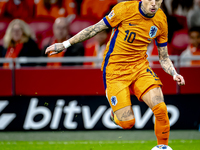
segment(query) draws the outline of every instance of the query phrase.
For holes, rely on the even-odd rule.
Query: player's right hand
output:
[[[65,48],[63,44],[64,43],[56,43],[48,47],[47,48],[45,52],[45,54],[51,53],[50,54],[50,56],[56,54],[57,54],[63,51]]]

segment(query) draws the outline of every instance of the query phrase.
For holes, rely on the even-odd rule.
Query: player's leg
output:
[[[135,122],[135,119],[133,111],[131,106],[130,93],[129,88],[127,87],[119,92],[115,95],[114,96],[111,94],[113,93],[108,90],[107,93],[107,97],[111,107],[114,113],[111,112],[111,117],[113,117],[113,121],[118,125],[122,127],[124,129],[130,129],[134,126]]]
[[[152,109],[153,109],[153,107],[160,103],[164,102],[164,99],[162,91],[160,87],[159,86],[155,87],[154,85],[154,87],[152,86],[153,88],[149,90],[144,94],[143,94],[141,99]]]
[[[131,88],[138,99],[138,100],[143,101],[151,108],[154,114],[156,119],[155,122],[155,126],[154,126],[156,137],[157,135],[157,140],[158,144],[161,144],[168,145],[168,143],[170,127],[168,115],[167,108],[164,102],[163,94],[160,87],[162,84],[159,78],[153,71],[149,66],[144,66],[144,68],[141,68],[140,72],[136,81],[132,84]]]
[[[161,89],[160,87],[156,87],[156,88],[151,89],[143,95],[142,94],[142,99],[152,110],[154,114],[156,119],[155,120],[155,127],[154,125],[155,133],[155,134],[157,138],[157,142],[159,146],[161,144],[168,145],[169,134],[170,130],[170,126],[167,109],[166,105],[164,102],[163,94]]]
[[[114,113],[113,115],[111,111],[111,115],[113,118],[114,123],[120,126],[124,129],[130,129],[134,126],[135,122],[135,119],[133,111],[131,106],[127,106],[127,107],[122,108],[114,112]]]

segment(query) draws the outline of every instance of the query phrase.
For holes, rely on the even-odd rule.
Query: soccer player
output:
[[[152,70],[149,66],[146,53],[148,44],[154,39],[156,39],[159,55],[159,61],[163,69],[172,76],[174,81],[181,85],[185,84],[184,78],[177,73],[168,55],[167,43],[168,29],[166,16],[160,8],[162,0],[142,0],[141,2],[135,1],[129,1],[118,3],[112,10],[109,15],[105,17],[100,21],[98,23],[83,30],[65,42],[52,45],[46,49],[46,53],[56,54],[62,51],[66,48],[74,44],[88,39],[100,32],[110,27],[114,29],[113,30],[110,40],[107,45],[102,66],[104,84],[107,98],[113,111],[111,114],[115,123],[125,129],[131,129],[135,123],[134,113],[131,106],[130,93],[129,88],[132,90],[139,101],[144,101],[152,110],[155,116],[155,132],[157,139],[157,145],[161,144],[168,145],[168,142],[170,127],[167,109],[161,89],[162,84],[159,78]]]

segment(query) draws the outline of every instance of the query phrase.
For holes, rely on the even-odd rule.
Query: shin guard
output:
[[[155,134],[157,138],[157,142],[159,146],[161,144],[168,145],[168,142],[170,130],[170,125],[168,115],[166,104],[163,102],[161,103],[160,103],[153,107],[152,110],[154,114],[156,119],[155,120],[155,124],[154,128],[155,130]]]

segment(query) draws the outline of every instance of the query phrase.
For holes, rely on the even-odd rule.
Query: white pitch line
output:
[[[51,145],[62,144],[66,145],[85,144],[92,144],[90,145],[97,144],[101,144],[99,145],[108,144],[128,144],[141,143],[141,144],[150,142],[152,141],[47,141],[41,142],[43,141],[37,141],[33,142],[31,141],[29,142],[27,141],[28,144],[33,145],[33,144],[42,145],[46,143]],[[9,145],[20,144],[20,141],[4,141],[6,142],[1,141],[0,144],[1,145],[6,145],[4,144]],[[195,142],[191,140],[179,140],[177,141],[173,140],[169,140],[169,143],[191,143]]]
[[[40,145],[44,145],[44,142],[37,142],[36,144]]]

